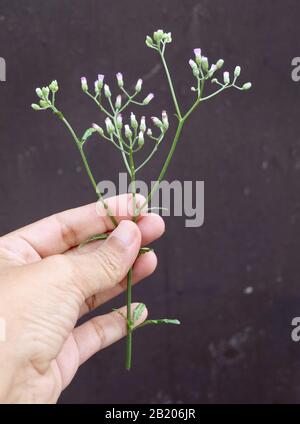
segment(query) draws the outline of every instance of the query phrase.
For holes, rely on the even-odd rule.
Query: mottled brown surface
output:
[[[146,301],[152,317],[177,316],[184,324],[178,328],[148,328],[136,334],[134,340],[134,369],[129,373],[124,371],[124,342],[120,343],[96,356],[80,370],[75,380],[60,399],[62,403],[215,402],[300,402],[300,346],[290,340],[290,320],[300,314],[300,237],[299,208],[300,151],[299,132],[300,86],[290,80],[290,58],[299,55],[299,22],[300,6],[298,1],[180,0],[83,1],[75,0],[28,1],[0,0],[0,53],[7,61],[7,83],[1,83],[0,229],[3,233],[55,212],[93,201],[94,195],[80,166],[79,157],[62,125],[48,113],[34,113],[29,106],[35,98],[34,87],[57,77],[61,87],[59,102],[78,130],[82,131],[98,117],[97,112],[80,90],[79,79],[82,74],[93,80],[98,72],[113,76],[120,69],[132,83],[139,76],[148,76],[146,88],[157,93],[155,107],[172,109],[165,82],[157,65],[157,57],[144,44],[144,36],[159,27],[173,32],[174,42],[167,52],[183,104],[189,101],[190,71],[187,64],[192,48],[200,46],[213,60],[224,57],[230,69],[238,62],[242,67],[245,80],[253,80],[254,90],[246,94],[231,92],[203,106],[191,120],[185,131],[169,173],[169,179],[205,180],[205,226],[197,229],[186,229],[181,218],[168,218],[166,237],[155,245],[160,261],[156,275],[134,290],[134,299]],[[121,163],[114,149],[92,142],[89,149],[98,179],[115,178]],[[148,171],[147,178],[155,177],[167,151],[164,145]],[[123,304],[125,299],[119,298],[104,309]],[[253,286],[253,293],[245,296],[244,288]]]

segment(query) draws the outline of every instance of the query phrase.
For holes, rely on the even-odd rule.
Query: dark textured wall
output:
[[[57,78],[61,87],[59,104],[78,130],[83,131],[97,116],[97,112],[80,90],[79,79],[82,74],[93,80],[98,72],[113,76],[120,69],[132,83],[139,76],[145,77],[148,89],[156,92],[155,108],[173,110],[157,58],[144,44],[145,35],[160,27],[173,32],[174,42],[168,49],[168,57],[183,104],[190,99],[190,72],[187,64],[192,48],[199,46],[214,60],[224,56],[230,69],[237,63],[243,67],[243,79],[253,81],[254,89],[249,93],[230,92],[202,106],[189,122],[169,172],[169,179],[205,180],[205,226],[195,229],[186,229],[181,218],[168,218],[166,236],[155,245],[160,261],[156,274],[134,290],[134,297],[147,303],[153,317],[176,316],[184,322],[181,327],[148,328],[136,334],[134,340],[134,367],[131,373],[123,371],[124,342],[98,354],[80,369],[74,381],[61,397],[61,402],[103,403],[156,402],[226,402],[300,402],[300,346],[292,342],[290,336],[290,320],[300,314],[300,194],[300,148],[299,131],[300,87],[290,79],[290,58],[299,55],[299,23],[300,5],[297,0],[227,0],[151,0],[98,0],[55,0],[47,1],[0,0],[0,55],[7,60],[7,82],[0,85],[0,230],[2,234],[52,213],[93,201],[94,195],[80,166],[79,157],[62,125],[49,113],[34,113],[29,106],[35,99],[34,87]],[[111,147],[90,143],[89,152],[98,179],[115,178],[120,166],[118,155]],[[146,178],[154,179],[167,151],[164,145],[146,174]],[[102,310],[124,304],[124,299],[118,298]],[[253,286],[253,294],[245,295],[244,288]]]

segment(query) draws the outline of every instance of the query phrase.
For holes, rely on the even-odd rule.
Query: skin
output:
[[[94,204],[63,212],[37,222],[0,238],[0,318],[6,322],[6,334],[5,341],[0,341],[0,403],[55,403],[64,389],[69,385],[80,366],[98,351],[117,341],[126,335],[126,307],[105,315],[99,315],[78,326],[76,324],[78,319],[123,292],[126,287],[126,274],[134,263],[133,278],[134,284],[151,274],[156,268],[157,260],[153,251],[138,257],[139,247],[147,245],[162,235],[164,231],[164,221],[156,214],[143,214],[135,224],[130,219],[130,205],[133,199],[129,194],[107,200],[109,207],[120,223],[114,231],[111,221],[101,208],[97,210]],[[77,247],[92,234],[111,232],[107,240],[93,242],[81,248]],[[144,321],[147,315],[146,309],[136,324],[137,325]],[[138,195],[137,202],[143,203],[145,199]],[[137,303],[132,305],[133,311]]]

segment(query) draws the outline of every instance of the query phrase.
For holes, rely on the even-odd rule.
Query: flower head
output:
[[[88,86],[86,77],[81,77],[81,87],[84,92],[87,92],[88,90]]]
[[[143,134],[146,130],[146,123],[145,116],[143,116],[141,117],[140,126],[140,130]]]
[[[117,81],[119,88],[123,88],[124,84],[122,72],[121,74],[120,72],[116,74]]]
[[[195,48],[197,49],[194,49],[195,60],[198,65],[202,64],[201,63],[201,49],[199,48]]]
[[[110,98],[111,96],[111,92],[109,87],[106,83],[104,86],[104,93],[107,98]]]
[[[109,135],[113,134],[113,133],[115,130],[114,126],[110,118],[108,117],[105,119],[106,129]]]
[[[149,93],[147,97],[143,100],[143,104],[146,105],[148,105],[153,99],[154,98],[154,94],[153,93]]]
[[[135,90],[136,92],[140,92],[142,88],[143,81],[142,79],[138,79],[137,84],[136,82]]]
[[[93,123],[92,126],[100,135],[104,135],[104,131],[103,130],[100,126],[95,123]]]
[[[138,127],[138,123],[137,121],[134,113],[131,113],[130,118],[131,124],[131,126],[135,131]]]

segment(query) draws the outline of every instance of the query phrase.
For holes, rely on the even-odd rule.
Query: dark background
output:
[[[300,402],[300,345],[291,341],[291,319],[300,315],[300,201],[299,190],[300,168],[300,142],[299,137],[300,85],[291,80],[291,58],[300,55],[299,2],[290,0],[227,0],[151,0],[86,1],[72,0],[30,1],[0,0],[0,55],[7,60],[7,82],[1,83],[0,110],[0,230],[2,234],[53,213],[94,201],[94,194],[82,169],[78,155],[65,128],[50,112],[34,113],[29,106],[35,99],[35,88],[56,78],[60,84],[58,103],[80,133],[96,119],[100,123],[96,109],[81,92],[79,78],[85,74],[92,83],[98,72],[113,76],[121,69],[131,85],[139,76],[144,77],[146,90],[157,93],[153,108],[173,110],[164,78],[156,55],[144,45],[145,35],[160,27],[172,32],[174,41],[168,48],[167,55],[182,103],[187,104],[191,99],[190,87],[192,79],[187,62],[194,47],[201,47],[213,61],[223,56],[230,71],[237,63],[243,67],[242,81],[253,81],[253,90],[246,93],[231,91],[205,104],[194,114],[186,128],[168,175],[169,180],[205,180],[205,225],[195,229],[184,228],[184,218],[167,218],[167,233],[155,246],[160,261],[157,273],[134,290],[134,299],[146,301],[152,317],[179,317],[184,324],[180,327],[150,327],[135,334],[134,342],[134,367],[130,373],[124,371],[124,341],[98,354],[81,368],[72,384],[61,397],[61,403],[154,403],[208,403],[258,402],[283,403]],[[118,154],[109,146],[90,142],[89,154],[98,180],[116,177],[121,165]],[[167,141],[146,172],[146,179],[155,179],[166,154],[171,132]],[[124,304],[124,298],[118,298],[101,311]],[[246,295],[244,289],[253,286],[253,293]]]

